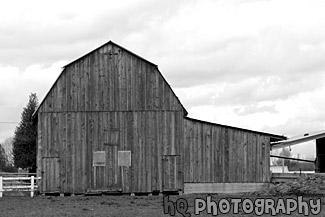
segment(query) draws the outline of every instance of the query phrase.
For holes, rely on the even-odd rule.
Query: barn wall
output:
[[[102,189],[120,189],[124,192],[146,192],[184,189],[184,183],[241,183],[266,182],[270,180],[269,163],[270,137],[262,134],[195,121],[184,118],[184,109],[166,81],[155,66],[113,44],[107,44],[67,66],[46,97],[38,111],[38,175],[42,177],[41,186],[41,191],[46,192],[84,193],[89,190]],[[118,151],[131,151],[131,166],[118,166]],[[94,152],[104,152],[106,157],[104,166],[93,166]]]
[[[38,165],[42,165],[40,169],[46,179],[42,186],[42,191],[80,193],[99,187],[111,188],[116,187],[126,192],[150,192],[160,190],[182,189],[182,163],[179,155],[182,144],[183,112],[77,112],[68,112],[66,113],[39,113],[39,119],[43,121],[38,130],[39,136],[39,144],[43,144],[38,149]],[[105,151],[107,155],[106,167],[92,167],[92,155],[93,151]],[[117,151],[131,151],[132,167],[118,167]],[[176,168],[165,168],[164,161],[166,157],[177,157]],[[116,140],[111,135],[118,129],[117,143],[112,144],[112,140]],[[54,165],[52,160],[59,160],[59,167]],[[96,184],[93,182],[96,175]]]
[[[82,193],[91,189],[102,188],[119,188],[126,192],[149,192],[156,190],[181,189],[183,184],[182,169],[182,160],[179,153],[183,144],[183,121],[184,111],[182,106],[155,66],[111,44],[109,44],[101,48],[66,67],[38,110],[38,174],[42,177],[41,192],[53,192]],[[122,150],[130,150],[132,154],[132,167],[118,166],[117,153]],[[105,151],[106,157],[106,167],[93,167],[93,151]],[[118,141],[113,141],[117,144],[111,143],[116,137],[118,131]]]
[[[241,183],[266,182],[270,180],[269,163],[270,138],[261,134],[210,124],[186,119],[185,121],[184,146],[184,182],[193,183]]]

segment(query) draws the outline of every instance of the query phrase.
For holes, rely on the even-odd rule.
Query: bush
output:
[[[3,168],[3,172],[14,173],[18,172],[18,169],[16,167],[9,165],[8,165]]]
[[[305,195],[325,195],[325,173],[324,175],[318,174],[302,174],[299,178],[293,181],[282,183],[274,184],[276,183],[271,183],[271,185],[269,189],[259,192],[254,192],[253,195],[264,195],[277,196],[298,195],[296,196]]]

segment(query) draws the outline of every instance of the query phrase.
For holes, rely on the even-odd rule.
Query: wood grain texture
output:
[[[184,110],[168,84],[155,66],[113,44],[107,44],[66,67],[38,110],[38,165],[48,164],[48,161],[41,161],[45,157],[59,157],[59,173],[60,191],[70,193],[81,193],[100,188],[119,188],[126,192],[147,192],[155,190],[163,191],[163,155],[179,155],[183,141],[183,122]],[[166,174],[171,177],[168,181],[173,188],[179,188],[183,185],[182,174],[182,160],[177,159],[172,163],[177,166]],[[118,167],[117,152],[128,149],[132,152],[131,167]],[[107,156],[105,168],[92,166],[92,155],[93,151],[105,151]],[[53,167],[45,165],[37,170],[41,176],[43,171]],[[44,183],[51,182],[51,175],[47,171]],[[46,187],[52,184],[44,185],[43,192],[54,190]]]
[[[146,192],[184,189],[184,182],[199,183],[241,183],[266,182],[270,180],[269,163],[270,137],[265,134],[191,120],[185,117],[187,113],[165,79],[159,71],[157,66],[112,43],[108,43],[66,66],[63,71],[38,109],[38,137],[37,160],[38,168],[37,172],[42,178],[42,192],[57,191],[64,193],[83,193],[97,189],[109,190],[113,189],[125,192]],[[118,151],[131,151],[131,166],[118,166]],[[103,151],[105,155],[105,166],[93,166],[93,155],[94,151]],[[57,161],[43,160],[57,158]]]
[[[184,182],[193,183],[244,183],[265,182],[269,181],[269,167],[269,154],[270,138],[264,135],[220,126],[186,119],[184,124],[185,128],[184,139],[184,149],[187,155],[183,157],[184,163]]]

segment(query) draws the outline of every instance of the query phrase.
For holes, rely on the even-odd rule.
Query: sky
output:
[[[40,102],[63,69],[63,66],[110,40],[147,59],[156,64],[189,113],[190,117],[227,125],[283,135],[290,137],[312,131],[325,130],[325,1],[317,0],[174,0],[156,1],[152,0],[86,1],[59,0],[53,1],[20,0],[0,1],[0,142],[13,135],[23,108],[27,105],[29,93],[37,93]],[[315,141],[292,147],[293,154],[315,154]]]

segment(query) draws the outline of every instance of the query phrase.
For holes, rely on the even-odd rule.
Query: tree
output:
[[[0,171],[4,171],[7,165],[7,157],[5,152],[4,149],[0,143]]]
[[[31,93],[29,97],[29,101],[27,105],[23,110],[21,116],[21,120],[19,124],[16,128],[14,137],[13,142],[13,153],[14,165],[21,168],[28,169],[32,172],[36,172],[36,151],[37,127],[33,124],[32,119],[32,115],[36,110],[38,105],[38,101],[36,93]]]
[[[280,156],[287,157],[291,157],[291,152],[289,148],[287,147],[285,148],[283,148],[281,154],[280,152]],[[289,159],[285,159],[284,162],[284,166],[288,166],[288,168],[290,164],[290,160]]]
[[[291,157],[291,152],[289,148],[283,148],[280,154],[278,155],[280,156],[287,157]],[[288,159],[279,159],[281,158],[277,159],[276,164],[278,166],[282,166],[282,162],[284,161],[284,166],[289,166],[290,164],[290,160]]]
[[[17,172],[17,169],[11,165],[8,161],[8,157],[6,153],[5,148],[0,143],[0,171],[5,172]]]
[[[6,138],[2,143],[3,144],[1,144],[4,149],[5,153],[7,157],[8,165],[13,165],[13,152],[12,148],[13,149],[12,145],[13,141],[13,137],[8,137],[10,138]]]

